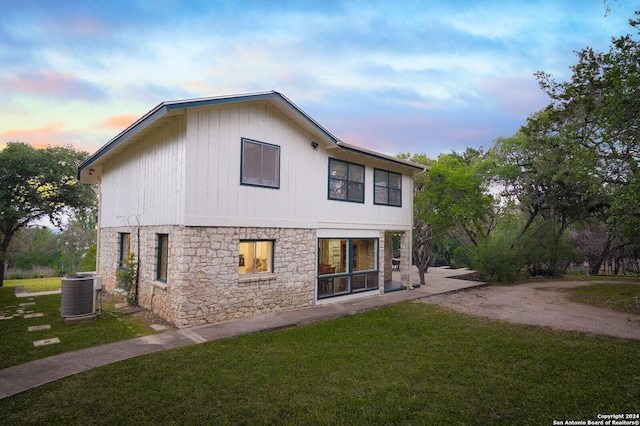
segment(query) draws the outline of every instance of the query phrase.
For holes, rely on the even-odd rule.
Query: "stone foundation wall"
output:
[[[289,310],[312,306],[315,299],[315,257],[316,232],[310,229],[192,227],[175,226],[151,226],[140,228],[140,258],[139,303],[179,327],[218,322],[278,311]],[[137,256],[138,248],[137,228],[131,227],[100,229],[99,272],[107,289],[112,292],[116,287],[115,273],[118,267],[120,233],[131,233],[131,252]],[[274,240],[274,274],[239,275],[238,270],[240,240]],[[168,276],[166,284],[156,280],[158,245],[158,234],[169,234]]]

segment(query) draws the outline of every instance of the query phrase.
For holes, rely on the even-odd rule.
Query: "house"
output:
[[[401,284],[410,286],[413,177],[423,171],[423,166],[342,142],[284,96],[274,91],[160,103],[79,165],[78,178],[84,184],[99,184],[99,226],[97,270],[109,292],[117,287],[115,273],[131,253],[140,261],[138,291],[139,303],[179,327],[224,321],[272,312],[297,309],[349,298],[381,295],[384,291],[384,283],[391,280],[394,233],[401,242]]]

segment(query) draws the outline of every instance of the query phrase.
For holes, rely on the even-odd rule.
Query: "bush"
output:
[[[10,269],[7,275],[6,279],[28,279],[59,276],[55,269],[48,267],[40,266],[36,266],[32,268],[27,270],[15,268]]]
[[[463,247],[458,247],[453,251],[453,255],[451,261],[451,268],[471,268],[473,263],[472,259],[472,255],[470,251]]]
[[[138,302],[136,285],[138,268],[139,263],[131,253],[130,256],[126,261],[124,269],[119,269],[116,273],[116,277],[119,287],[126,292],[125,298],[130,305],[137,306]]]
[[[89,247],[83,259],[82,271],[95,271],[96,269],[97,244],[93,244],[93,245]]]
[[[478,247],[473,257],[473,263],[474,269],[490,282],[503,283],[511,283],[523,278],[524,275],[522,271],[523,265],[520,251],[515,247],[510,249],[510,244],[507,239],[498,236],[494,236]]]

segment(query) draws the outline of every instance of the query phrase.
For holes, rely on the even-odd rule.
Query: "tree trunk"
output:
[[[413,251],[413,262],[416,266],[418,270],[420,279],[420,284],[425,286],[425,279],[424,275],[427,271],[430,264],[432,251],[430,246],[428,242],[426,242],[419,247],[414,246]]]
[[[4,283],[4,278],[6,266],[5,261],[5,255],[4,253],[0,253],[0,288],[2,288]]]
[[[425,224],[421,219],[415,222],[413,237],[412,252],[412,260],[418,269],[421,285],[425,285],[425,280],[424,275],[427,271],[431,261],[432,255],[432,250],[429,242],[433,237],[433,231],[431,227]]]
[[[0,242],[0,287],[1,289],[4,285],[5,272],[7,256],[9,245],[13,236],[15,232],[14,227],[10,225],[3,221],[2,226],[2,231],[0,231],[0,235],[2,235],[2,239]]]

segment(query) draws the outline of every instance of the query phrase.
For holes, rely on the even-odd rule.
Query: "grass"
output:
[[[60,315],[61,294],[22,298],[17,298],[12,287],[0,288],[0,317],[12,317],[14,318],[0,320],[0,368],[3,368],[62,353],[155,333],[144,321],[115,309],[114,304],[121,301],[110,295],[104,306],[105,311],[99,320],[69,325],[65,325],[63,319]],[[62,343],[34,348],[33,341],[58,337]],[[50,325],[50,330],[28,331],[29,326]],[[23,314],[43,312],[44,316],[33,318],[24,318]]]
[[[600,283],[576,287],[569,290],[570,300],[574,301],[607,308],[626,313],[640,314],[640,284],[626,283],[609,283],[603,282]]]
[[[634,380],[640,366],[640,341],[629,340],[518,325],[455,313],[436,306],[418,303],[403,303],[391,307],[293,329],[211,342],[135,358],[79,374],[0,401],[0,424],[43,424],[58,425],[95,424],[338,425],[364,424],[385,425],[488,425],[545,425],[557,420],[597,420],[597,414],[640,413],[640,383]]]
[[[24,286],[27,292],[37,292],[50,291],[57,290],[61,288],[61,277],[51,277],[49,278],[23,279],[9,280],[4,280],[4,287],[9,287]]]
[[[601,275],[563,275],[562,278],[563,280],[576,281],[611,281],[640,282],[640,277],[636,275],[637,276],[623,276]]]

